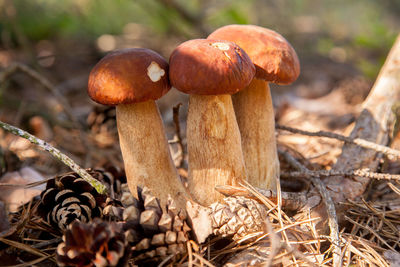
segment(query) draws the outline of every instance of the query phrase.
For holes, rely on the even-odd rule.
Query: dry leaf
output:
[[[42,175],[32,168],[30,167],[24,167],[18,171],[12,172],[7,173],[0,178],[0,183],[5,184],[10,184],[11,186],[4,186],[0,186],[0,200],[4,202],[8,207],[11,212],[16,212],[19,206],[29,202],[33,197],[40,195],[41,191],[43,191],[46,185],[44,184],[29,188],[25,188],[22,186],[13,186],[11,185],[25,185],[33,182],[37,182],[41,181],[45,179]]]

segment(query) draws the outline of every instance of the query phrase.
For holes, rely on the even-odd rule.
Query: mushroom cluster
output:
[[[247,181],[254,186],[266,189],[275,189],[279,176],[279,166],[275,138],[274,114],[268,82],[287,84],[296,80],[299,74],[299,63],[296,53],[289,43],[278,33],[261,27],[249,25],[229,25],[216,30],[206,39],[197,39],[184,42],[175,49],[170,56],[169,63],[157,53],[148,49],[136,48],[120,50],[110,53],[99,62],[90,73],[88,91],[90,97],[98,103],[116,106],[120,145],[130,191],[135,194],[136,188],[146,186],[161,200],[162,207],[166,205],[169,195],[173,198],[179,208],[184,208],[187,201],[194,201],[206,206],[223,198],[213,189],[218,185],[237,185],[242,182]],[[189,95],[189,107],[187,119],[187,137],[189,172],[187,189],[183,184],[172,161],[161,118],[155,101],[169,91],[171,86]]]

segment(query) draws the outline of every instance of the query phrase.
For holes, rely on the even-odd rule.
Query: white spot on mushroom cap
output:
[[[147,74],[151,81],[156,82],[160,80],[161,78],[161,77],[165,75],[165,70],[160,67],[156,62],[152,61],[150,65],[148,66],[147,70]]]
[[[230,45],[227,43],[220,42],[217,42],[213,43],[210,45],[220,50],[225,51],[229,50],[230,49]]]

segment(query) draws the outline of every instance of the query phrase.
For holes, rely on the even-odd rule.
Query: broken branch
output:
[[[358,138],[381,145],[386,146],[389,141],[389,137],[395,121],[395,116],[393,112],[393,108],[400,99],[400,35],[399,35],[388,56],[370,93],[362,105],[363,110],[356,122],[350,138],[354,139]],[[346,171],[369,168],[372,172],[377,170],[382,155],[378,151],[363,148],[347,142],[343,146],[342,153],[338,158],[336,164],[331,168],[335,171]],[[355,199],[364,193],[371,179],[362,177],[357,177],[354,179],[347,179],[342,176],[332,176],[324,180],[326,186],[330,189],[332,197],[336,203],[343,202],[348,199]]]
[[[307,174],[310,178],[312,182],[320,194],[325,205],[328,216],[328,225],[329,223],[331,241],[334,247],[333,256],[333,266],[340,266],[340,258],[341,252],[340,241],[339,228],[338,223],[335,206],[329,193],[323,182],[320,179],[320,178],[313,175],[313,172],[303,165],[300,162],[287,152],[283,151],[279,151],[280,154],[284,156],[287,161],[290,165],[298,170]]]
[[[290,177],[294,178],[299,177],[306,177],[311,176],[319,178],[334,176],[355,177],[355,176],[368,178],[380,180],[400,180],[400,175],[397,174],[381,173],[372,172],[367,168],[363,169],[353,170],[346,171],[326,170],[313,171],[309,170],[308,172],[299,171],[287,172],[281,172],[281,177]]]
[[[294,133],[310,136],[323,137],[340,140],[341,141],[357,145],[364,148],[371,149],[377,152],[383,153],[390,159],[400,159],[400,151],[395,149],[390,148],[386,146],[378,144],[359,138],[352,138],[348,137],[335,133],[331,132],[323,131],[312,132],[294,128],[282,125],[276,125],[276,129],[288,131]]]
[[[105,186],[99,181],[95,179],[85,170],[78,165],[69,157],[43,140],[38,138],[31,134],[21,129],[16,127],[0,121],[0,128],[1,128],[15,135],[26,139],[32,143],[40,147],[51,154],[54,157],[66,165],[72,170],[78,174],[86,181],[92,185],[100,194],[104,194],[107,190]]]

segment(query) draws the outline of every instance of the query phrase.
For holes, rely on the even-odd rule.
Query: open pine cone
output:
[[[112,166],[106,166],[105,169],[95,169],[94,177],[106,185],[108,189],[108,193],[103,210],[103,215],[105,219],[115,221],[122,221],[123,206],[123,202],[124,196],[130,198],[134,198],[129,191],[126,180],[125,172],[116,167]]]
[[[116,126],[116,111],[114,107],[96,105],[88,116],[87,119],[87,124],[92,132],[97,133],[99,133],[105,131],[109,129],[113,129],[115,132]]]
[[[41,194],[41,200],[37,210],[38,214],[46,221],[50,224],[62,230],[66,229],[69,223],[70,223],[76,219],[83,222],[88,222],[93,218],[102,216],[102,209],[105,203],[106,196],[100,194],[87,182],[76,173],[70,172],[48,181],[46,188]],[[106,175],[105,172],[93,170],[89,170],[89,173],[96,178]]]
[[[213,234],[219,236],[231,238],[234,240],[238,240],[245,236],[247,241],[251,241],[253,239],[248,236],[265,230],[264,223],[268,218],[266,207],[252,199],[239,196],[234,197],[228,197],[224,198],[224,202],[216,202],[207,207],[201,206],[195,203],[191,203],[187,207],[187,212],[190,219],[192,233],[199,243],[204,242],[209,235]]]
[[[120,169],[119,168],[112,165],[107,165],[102,168],[89,169],[90,174],[96,179],[103,183],[108,189],[109,195],[114,199],[120,199],[123,190],[122,189],[122,185],[127,183],[125,173],[125,171]]]
[[[69,225],[63,236],[63,242],[58,245],[56,258],[59,266],[94,266],[98,267],[107,266],[126,266],[129,259],[130,246],[127,242],[121,226],[115,223],[109,223],[96,219],[90,223],[84,223],[77,221],[75,221]]]
[[[263,223],[267,218],[267,211],[264,206],[259,203],[255,200],[238,196],[236,197],[228,197],[224,198],[224,203],[215,203],[210,205],[212,222],[213,233],[216,235],[228,236],[232,236],[235,241],[248,234],[263,231]]]
[[[190,229],[186,222],[186,213],[183,211],[178,211],[172,199],[170,199],[167,206],[164,210],[160,207],[158,199],[152,195],[148,188],[144,187],[143,190],[138,190],[139,199],[132,205],[125,208],[123,215],[125,222],[124,228],[126,231],[126,235],[129,242],[133,247],[133,258],[136,264],[144,266],[148,264],[153,264],[161,261],[171,255],[176,255],[175,259],[186,252],[186,241],[188,241],[188,233]]]

